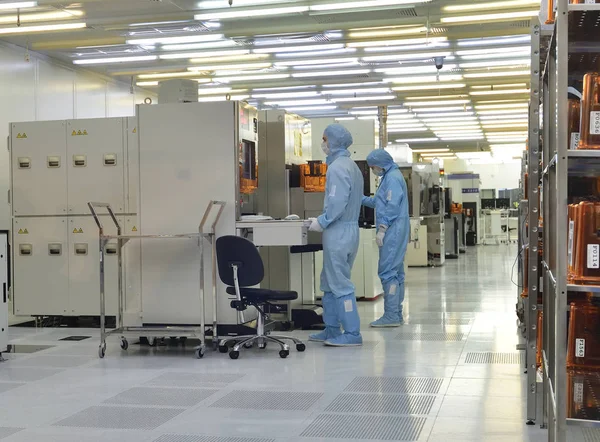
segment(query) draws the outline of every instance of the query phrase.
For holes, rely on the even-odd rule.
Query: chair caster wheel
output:
[[[224,354],[228,352],[229,349],[227,345],[222,345],[220,346],[219,347],[219,352]]]
[[[127,350],[128,348],[128,343],[127,339],[123,338],[121,340],[120,346],[122,350]]]
[[[297,344],[296,347],[297,351],[300,352],[304,352],[306,349],[306,345],[302,343],[301,344]]]
[[[247,343],[243,344],[243,346],[245,349],[249,349],[253,348],[254,344],[252,343]]]
[[[232,351],[229,353],[229,357],[234,360],[238,359],[239,357],[239,351]]]
[[[526,425],[531,426],[535,425],[535,422],[531,420],[528,420],[526,423]]]
[[[203,357],[205,353],[204,348],[201,347],[197,349],[196,350],[195,352],[196,358],[200,359],[203,358]]]
[[[289,350],[282,350],[279,352],[279,356],[284,359],[289,355]]]
[[[148,337],[147,339],[149,347],[153,347],[157,346],[157,338],[155,337]]]
[[[99,347],[98,355],[101,359],[105,357],[106,349],[106,344],[101,344]]]
[[[267,342],[263,342],[258,345],[259,349],[263,350],[267,348]]]

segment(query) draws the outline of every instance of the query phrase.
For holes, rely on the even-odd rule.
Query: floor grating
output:
[[[583,440],[583,442],[600,442],[600,429],[594,428],[582,428]]]
[[[363,393],[342,393],[327,407],[326,412],[351,413],[388,414],[413,415],[427,415],[431,412],[436,396],[430,395],[399,395],[395,394]]]
[[[61,341],[83,341],[83,340],[91,338],[91,336],[69,336],[64,338],[58,339]]]
[[[428,332],[408,332],[406,333],[401,333],[396,336],[396,339],[400,340],[419,341],[431,341],[454,342],[459,342],[465,339],[465,334],[461,333]]]
[[[466,326],[471,325],[472,319],[450,318],[445,319],[433,318],[414,318],[409,317],[407,323],[415,325],[455,325]]]
[[[169,435],[164,435],[155,440],[154,442],[275,442],[275,439],[258,438],[232,437],[208,436],[180,435],[171,434]]]
[[[521,364],[524,362],[523,359],[524,354],[522,352],[512,353],[486,352],[468,352],[465,361],[466,364]]]
[[[19,387],[25,385],[24,383],[16,383],[4,382],[0,382],[0,393],[3,393],[8,391]]]
[[[359,416],[353,415],[320,414],[302,433],[300,437],[349,439],[374,440],[409,441],[418,441],[426,421],[424,417],[377,416],[371,415]]]
[[[443,383],[443,378],[399,377],[357,377],[346,387],[345,391],[352,392],[392,393],[409,394],[409,393],[418,394],[438,394]]]
[[[104,403],[124,405],[155,405],[160,406],[191,407],[220,391],[216,389],[193,389],[171,388],[154,388],[136,387],[125,391],[111,398],[107,399]]]
[[[22,430],[22,428],[2,427],[0,427],[0,439],[3,439],[17,433]]]
[[[307,410],[315,404],[321,397],[323,393],[274,392],[262,391],[243,391],[237,390],[230,393],[210,406],[216,408],[246,409],[259,410],[296,410],[303,411]]]
[[[90,428],[119,429],[128,429],[151,430],[157,428],[186,410],[185,409],[166,408],[130,407],[92,406],[54,424],[56,426],[67,427]]]

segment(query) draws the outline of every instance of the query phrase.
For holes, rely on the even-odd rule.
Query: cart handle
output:
[[[211,232],[214,233],[215,226],[218,222],[226,204],[227,203],[223,201],[219,201],[211,200],[208,204],[200,224],[199,227],[199,233],[204,236],[204,227],[207,220],[214,206],[219,206],[218,212],[211,226]]]
[[[117,235],[120,236],[122,232],[121,231],[121,227],[114,213],[114,212],[109,203],[92,202],[88,202],[88,206],[93,217],[99,229],[100,236],[104,234],[104,228],[101,222],[97,213],[97,208],[102,208],[106,209],[112,220],[117,229]]]

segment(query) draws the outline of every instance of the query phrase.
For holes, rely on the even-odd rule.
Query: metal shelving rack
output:
[[[540,405],[543,419],[542,426],[548,425],[550,442],[567,442],[567,425],[600,426],[600,421],[568,417],[568,409],[573,399],[568,385],[569,379],[566,367],[567,343],[567,291],[600,292],[600,287],[567,284],[568,216],[568,177],[575,175],[600,176],[600,151],[568,151],[568,88],[570,79],[581,79],[584,73],[597,70],[596,58],[600,53],[600,37],[597,26],[600,19],[600,4],[569,4],[568,0],[556,0],[556,18],[547,47],[548,54],[537,89],[541,90],[542,112],[541,126],[536,134],[535,106],[530,110],[529,164],[530,172],[529,179],[531,196],[533,182],[537,184],[531,172],[536,164],[532,154],[541,153],[541,168],[536,169],[541,174],[543,225],[543,267],[535,271],[532,267],[537,261],[532,258],[538,247],[530,240],[529,281],[530,287],[529,300],[533,300],[531,285],[539,281],[539,271],[542,276],[544,321],[542,358],[543,362],[543,399]],[[533,366],[529,354],[534,344],[529,334],[527,365],[529,381]],[[530,199],[530,231],[534,205]],[[532,48],[536,43],[537,35],[534,28],[532,35]],[[532,98],[535,92],[535,75],[532,76]],[[597,416],[599,410],[595,409],[587,416]],[[532,75],[536,67],[535,57],[532,61]],[[531,410],[528,401],[528,419]]]

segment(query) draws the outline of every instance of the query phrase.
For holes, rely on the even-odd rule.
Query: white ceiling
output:
[[[20,0],[0,0],[0,39],[137,84],[148,89],[156,88],[158,81],[174,77],[198,80],[201,100],[245,99],[261,107],[282,107],[306,116],[333,116],[341,118],[375,118],[377,105],[389,105],[389,140],[405,140],[414,148],[449,147],[454,150],[495,150],[509,156],[520,149],[526,138],[530,48],[529,42],[530,18],[540,6],[535,0],[501,0],[488,2],[468,0],[363,0],[234,0],[230,7],[227,0],[85,0],[79,2],[39,0],[37,8],[2,9],[3,4]],[[433,61],[436,56],[444,57],[444,65],[438,72]],[[34,28],[47,25],[59,25],[70,29]]]

